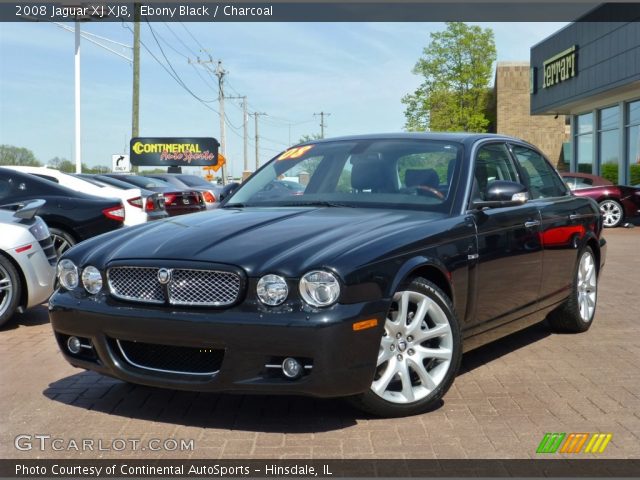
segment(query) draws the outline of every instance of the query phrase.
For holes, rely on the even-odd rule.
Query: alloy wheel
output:
[[[14,287],[11,281],[8,271],[0,264],[0,318],[6,312],[10,305],[12,301],[14,293]]]
[[[600,203],[600,209],[603,216],[604,225],[607,227],[613,227],[618,225],[622,218],[622,211],[621,207],[617,202],[610,200],[606,200]]]
[[[587,323],[591,321],[593,317],[596,305],[597,293],[597,273],[594,258],[590,251],[587,251],[582,254],[579,265],[577,275],[577,288],[578,304],[580,316],[583,322]]]
[[[51,235],[56,253],[58,258],[60,258],[61,254],[70,248],[72,244],[62,236],[58,235],[52,232]]]
[[[381,341],[377,363],[377,370],[371,388],[376,395],[392,403],[403,404],[416,402],[426,397],[442,383],[451,365],[453,353],[453,335],[447,316],[441,307],[431,298],[421,293],[409,290],[396,293],[393,299],[393,303],[385,322],[385,331]]]

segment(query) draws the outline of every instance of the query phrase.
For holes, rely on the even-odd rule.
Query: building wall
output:
[[[543,115],[531,116],[530,111],[530,67],[528,62],[498,62],[496,70],[495,88],[496,108],[496,133],[518,137],[536,146],[561,170],[568,170],[569,159],[565,159],[563,153],[563,143],[570,140],[570,128],[566,123],[565,116]]]
[[[632,15],[637,15],[638,6],[635,4],[633,11],[629,13],[628,22],[600,22],[580,21],[574,22],[531,48],[531,63],[534,68],[535,88],[532,97],[532,113],[539,114],[564,113],[580,113],[582,103],[594,100],[598,95],[611,94],[614,90],[627,88],[635,82],[640,82],[640,21]],[[575,76],[544,89],[544,62],[572,46],[576,46],[576,69]],[[596,9],[592,14],[605,17],[607,4]],[[640,87],[636,83],[635,90]]]

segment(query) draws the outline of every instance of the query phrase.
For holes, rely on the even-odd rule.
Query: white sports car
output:
[[[34,200],[26,203],[16,210],[0,209],[0,229],[3,233],[0,237],[0,326],[8,321],[14,313],[47,301],[53,291],[57,258],[49,230],[43,220],[36,216],[37,210],[44,205],[44,200]]]

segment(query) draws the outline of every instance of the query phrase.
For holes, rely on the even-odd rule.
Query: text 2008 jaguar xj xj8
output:
[[[436,407],[454,379],[463,352],[547,318],[556,329],[575,332],[588,330],[596,309],[598,279],[606,252],[599,209],[593,200],[573,196],[554,169],[536,148],[515,138],[482,134],[430,134],[363,135],[318,141],[290,148],[264,166],[213,211],[173,218],[107,234],[84,242],[65,253],[57,264],[58,288],[50,301],[50,320],[64,356],[72,365],[135,383],[177,389],[247,393],[302,394],[326,397],[346,396],[367,412],[387,416],[411,415]],[[263,193],[282,180],[299,183],[301,188],[273,195]]]

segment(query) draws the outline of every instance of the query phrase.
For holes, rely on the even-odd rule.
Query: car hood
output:
[[[228,264],[241,267],[251,276],[273,273],[296,277],[311,268],[331,267],[331,261],[342,256],[340,264],[351,263],[362,265],[371,262],[415,241],[424,240],[429,223],[446,215],[434,213],[414,211],[327,207],[323,208],[280,208],[217,209],[212,211],[175,217],[104,235],[77,247],[72,252],[83,247],[86,255],[83,259],[75,258],[85,264],[104,265],[114,261],[147,259],[172,260]]]

